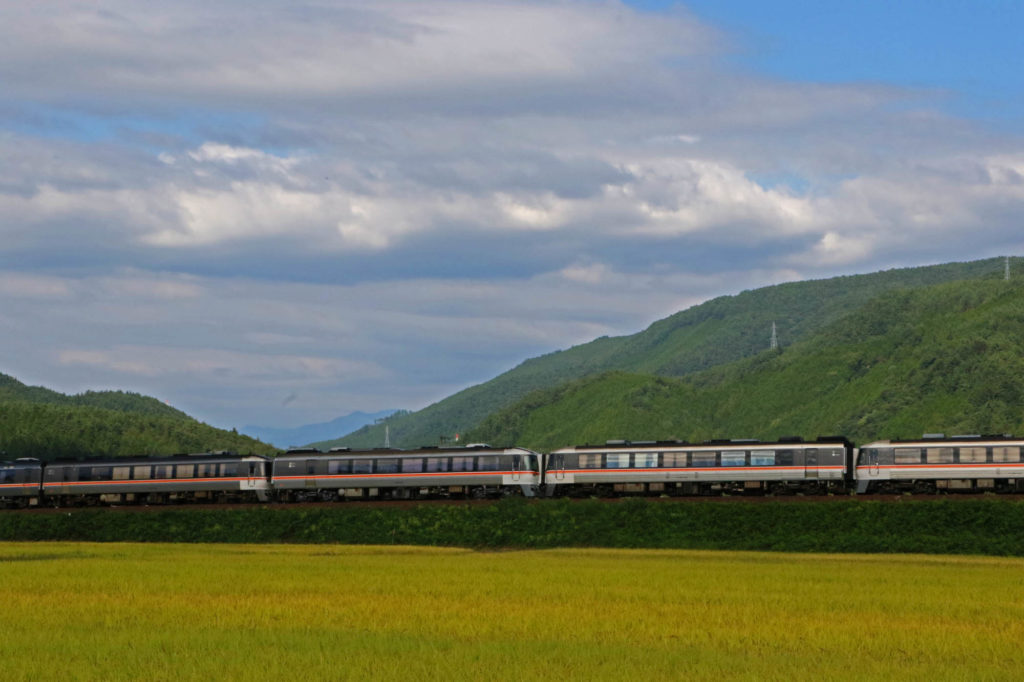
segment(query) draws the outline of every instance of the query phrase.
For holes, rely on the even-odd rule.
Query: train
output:
[[[30,458],[0,463],[0,505],[10,507],[104,504],[163,504],[183,502],[280,502],[448,498],[485,499],[516,495],[528,497],[655,495],[671,496],[910,493],[940,494],[965,492],[1024,493],[1024,437],[927,434],[920,439],[876,441],[857,446],[845,437],[789,438],[766,442],[746,439],[714,440],[698,443],[674,441],[608,441],[602,445],[581,445],[540,453],[521,447],[494,447],[485,444],[407,449],[292,449],[273,457],[222,452],[170,456],[42,461]]]

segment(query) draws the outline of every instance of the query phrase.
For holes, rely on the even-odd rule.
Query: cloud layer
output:
[[[614,2],[107,3],[0,3],[0,321],[8,373],[68,390],[110,386],[149,391],[216,423],[290,424],[323,420],[354,409],[416,408],[537,354],[606,334],[626,333],[707,297],[776,281],[1023,251],[1017,218],[1024,207],[1024,149],[1019,130],[995,129],[944,113],[941,93],[873,84],[789,83],[736,70],[726,58],[737,40],[680,9],[654,15]]]

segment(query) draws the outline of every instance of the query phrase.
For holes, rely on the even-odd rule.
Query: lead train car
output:
[[[845,438],[830,437],[811,442],[793,439],[765,443],[749,440],[711,441],[700,445],[671,441],[647,442],[611,441],[602,446],[587,445],[558,449],[547,455],[545,489],[548,495],[574,494],[659,493],[674,495],[693,495],[729,492],[757,492],[768,493],[805,492],[816,493],[845,491],[850,487],[853,449]]]
[[[538,453],[520,447],[496,448],[485,445],[448,448],[426,447],[414,450],[381,449],[367,450],[334,449],[326,453],[308,449],[289,451],[274,459],[271,483],[279,500],[330,500],[352,498],[399,498],[464,496],[483,498],[521,492],[525,496],[534,496],[541,482],[541,458]]]
[[[922,439],[905,441],[881,441],[869,443],[860,447],[856,466],[857,492],[970,492],[975,491],[1024,492],[1024,439],[1007,436],[956,436],[948,438],[938,435],[933,436],[925,435]]]
[[[121,502],[160,502],[194,500],[224,501],[231,500],[252,500],[265,501],[269,499],[268,458],[254,455],[242,456],[227,453],[205,454],[164,457],[128,458],[85,460],[59,460],[45,465],[42,491],[48,502],[54,504],[90,502],[116,503]]]
[[[12,462],[0,462],[0,507],[9,506],[26,506],[38,504],[43,470],[42,463],[37,459],[23,458]]]

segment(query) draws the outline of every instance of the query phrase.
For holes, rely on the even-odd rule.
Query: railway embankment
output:
[[[728,502],[628,499],[612,503],[599,500],[505,500],[489,504],[404,504],[291,506],[277,505],[215,508],[159,507],[132,514],[126,509],[83,508],[54,510],[50,513],[0,513],[0,540],[25,541],[299,543],[454,546],[491,550],[530,548],[577,547],[744,550],[831,553],[907,553],[1024,556],[1024,500],[993,497],[944,499],[905,497],[884,500],[838,499],[793,503],[771,500],[737,500]]]

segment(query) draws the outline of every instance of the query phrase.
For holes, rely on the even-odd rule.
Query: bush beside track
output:
[[[454,546],[488,549],[575,547],[747,550],[829,553],[910,553],[1024,556],[1024,501],[996,499],[919,500],[907,498],[894,501],[814,501],[795,504],[770,501],[740,501],[727,504],[675,502],[630,499],[615,503],[595,500],[558,500],[538,502],[511,499],[488,505],[379,505],[302,508],[279,506],[214,509],[184,507],[148,510],[143,513],[103,509],[58,510],[51,513],[0,513],[0,540],[23,541],[162,542],[348,544]]]

